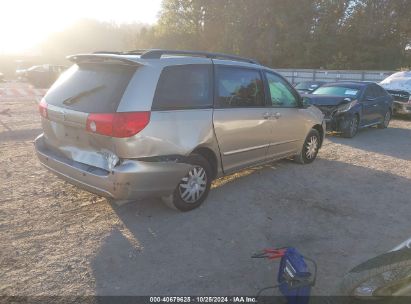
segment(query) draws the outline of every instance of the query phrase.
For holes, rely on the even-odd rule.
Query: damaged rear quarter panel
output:
[[[218,159],[219,157],[218,145],[215,140],[212,121],[213,109],[208,109],[179,110],[165,111],[152,111],[151,114],[150,122],[146,128],[138,134],[130,138],[124,139],[114,139],[116,142],[116,154],[121,158],[126,158],[131,159],[167,155],[178,155],[185,156],[190,154],[196,147],[207,147],[214,151]]]

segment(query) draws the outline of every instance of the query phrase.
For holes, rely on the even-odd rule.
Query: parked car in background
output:
[[[19,80],[23,81],[27,81],[33,85],[38,88],[49,88],[54,82],[61,74],[66,68],[65,66],[45,64],[43,65],[39,65],[33,66],[27,69],[22,69],[16,70],[16,74]]]
[[[69,58],[75,64],[57,80],[47,93],[39,105],[44,133],[35,140],[37,154],[42,164],[62,178],[91,192],[117,200],[130,200],[147,196],[162,196],[167,205],[186,212],[199,206],[207,197],[212,179],[249,166],[292,156],[298,163],[311,163],[315,159],[322,144],[325,131],[322,114],[317,108],[304,105],[299,94],[282,76],[250,59],[221,54],[199,52],[150,50],[145,52],[132,52],[121,54],[103,54],[77,55]]]
[[[295,87],[298,92],[302,94],[308,94],[312,92],[327,82],[319,81],[303,81],[305,82],[301,82],[295,85]]]
[[[393,104],[393,97],[386,92],[381,86],[371,82],[344,82],[328,83],[319,88],[312,93],[304,97],[305,101],[318,107],[324,113],[327,124],[327,130],[341,132],[343,136],[351,138],[355,136],[359,128],[363,128],[376,125],[380,128],[387,128],[391,119]]]
[[[387,92],[393,96],[394,100],[394,108],[393,106],[394,113],[411,115],[411,71],[404,71],[395,73],[381,81],[380,85],[387,90]]]

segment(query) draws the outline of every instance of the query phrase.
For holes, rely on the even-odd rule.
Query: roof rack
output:
[[[160,59],[162,55],[183,55],[200,56],[208,58],[217,59],[228,59],[238,61],[242,61],[255,64],[260,64],[257,60],[242,57],[234,55],[230,55],[221,53],[206,52],[198,51],[176,50],[155,49],[145,51],[141,54],[141,58],[146,59]],[[130,52],[126,52],[133,55],[134,51]],[[144,51],[142,50],[135,50],[138,51]]]
[[[120,51],[96,51],[91,54],[114,54],[119,55],[123,53]]]
[[[106,54],[123,55],[139,55],[143,54],[149,50],[143,49],[137,49],[139,50],[125,51],[97,51],[92,53],[95,54]]]

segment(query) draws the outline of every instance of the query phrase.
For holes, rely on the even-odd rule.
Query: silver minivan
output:
[[[161,197],[170,206],[181,211],[186,211],[196,208],[206,199],[213,179],[247,167],[283,158],[293,157],[299,163],[310,163],[315,159],[324,137],[325,127],[322,114],[317,108],[304,104],[299,94],[282,76],[250,59],[217,53],[161,50],[150,50],[124,53],[100,53],[77,55],[68,57],[74,64],[56,81],[39,104],[43,133],[35,141],[35,147],[41,163],[51,171],[65,180],[93,193],[116,200],[132,200],[149,196]]]

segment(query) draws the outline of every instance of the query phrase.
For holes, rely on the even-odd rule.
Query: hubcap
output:
[[[206,172],[201,166],[196,166],[189,171],[187,176],[182,179],[179,185],[179,189],[180,195],[183,200],[188,203],[194,203],[198,201],[204,193],[206,189],[207,181],[207,177]]]
[[[310,159],[314,158],[317,152],[318,146],[318,140],[316,136],[312,136],[307,143],[306,148],[306,156],[309,160]]]
[[[353,295],[358,297],[365,296],[380,296],[403,295],[409,295],[410,290],[408,287],[411,282],[411,267],[402,267],[404,268],[392,269],[387,271],[383,273],[378,274],[370,278],[353,290]]]

